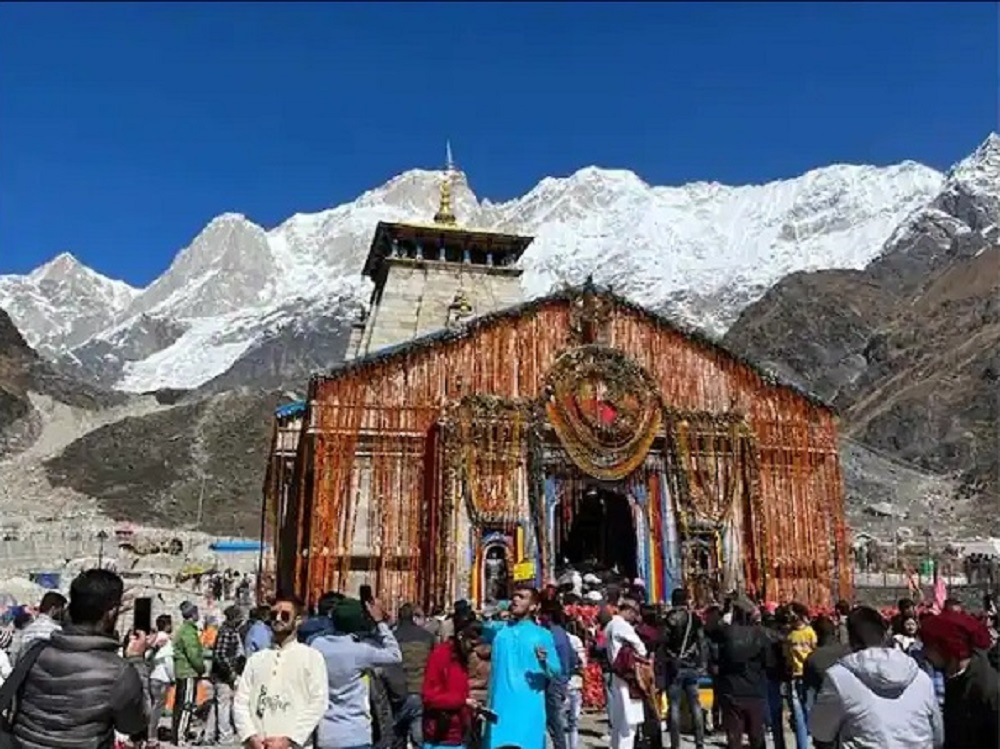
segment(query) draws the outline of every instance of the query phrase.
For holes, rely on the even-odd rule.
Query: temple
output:
[[[508,597],[515,580],[550,581],[566,566],[599,566],[645,580],[650,600],[667,600],[674,587],[685,586],[702,602],[739,590],[764,600],[796,599],[820,605],[851,593],[835,415],[823,402],[727,351],[716,342],[590,283],[521,302],[518,260],[532,238],[460,227],[451,205],[452,170],[449,158],[437,213],[429,223],[378,224],[363,272],[375,283],[368,316],[356,326],[347,360],[334,371],[312,377],[306,401],[278,412],[265,492],[263,527],[273,584],[315,601],[326,590],[353,591],[368,582],[387,600],[440,604],[465,597],[479,604]]]

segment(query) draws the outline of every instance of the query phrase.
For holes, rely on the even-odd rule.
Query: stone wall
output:
[[[376,296],[377,301],[370,313],[361,343],[360,355],[426,335],[446,327],[449,317],[449,310],[459,292],[463,293],[471,308],[471,316],[478,316],[518,304],[522,299],[519,269],[447,262],[393,258],[387,260],[388,267],[386,280]]]

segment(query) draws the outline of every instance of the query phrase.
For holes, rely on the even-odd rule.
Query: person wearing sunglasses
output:
[[[233,715],[238,735],[243,745],[251,749],[303,749],[313,747],[313,734],[327,707],[327,673],[324,659],[318,651],[298,641],[297,631],[302,619],[303,604],[294,596],[279,594],[270,608],[269,622],[273,635],[272,647],[257,652],[249,657],[239,680],[234,698]]]

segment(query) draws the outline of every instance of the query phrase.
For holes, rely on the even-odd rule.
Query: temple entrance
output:
[[[694,528],[682,537],[682,574],[692,602],[702,606],[720,600],[723,594],[722,587],[722,574],[718,536],[718,532],[711,528]]]
[[[620,493],[589,486],[574,505],[572,513],[562,513],[557,532],[558,546],[556,555],[562,566],[568,563],[579,571],[600,573],[607,571],[614,571],[630,580],[637,577],[637,539],[631,504],[627,498]]]

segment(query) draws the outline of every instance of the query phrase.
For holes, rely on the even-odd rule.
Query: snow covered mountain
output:
[[[905,219],[934,200],[942,190],[944,174],[911,161],[888,167],[833,165],[785,181],[735,187],[703,182],[677,187],[650,186],[632,172],[587,167],[566,178],[546,178],[524,196],[501,204],[477,199],[462,174],[455,180],[454,203],[461,224],[531,234],[537,238],[523,258],[525,297],[543,294],[559,281],[580,282],[588,275],[643,304],[665,309],[720,335],[744,307],[782,277],[795,270],[864,267]],[[217,216],[149,287],[140,291],[107,279],[64,255],[26,276],[0,276],[0,304],[41,351],[101,383],[129,390],[195,387],[223,373],[243,356],[254,354],[290,330],[300,340],[311,318],[323,319],[318,329],[330,330],[330,320],[367,300],[368,286],[359,273],[377,221],[427,220],[436,209],[441,171],[411,170],[343,205],[314,214],[297,214],[269,232],[238,213]]]
[[[31,346],[42,353],[49,355],[62,353],[108,327],[120,316],[140,292],[126,283],[108,278],[85,266],[70,254],[65,252],[24,276],[0,275],[0,305],[8,312]]]

